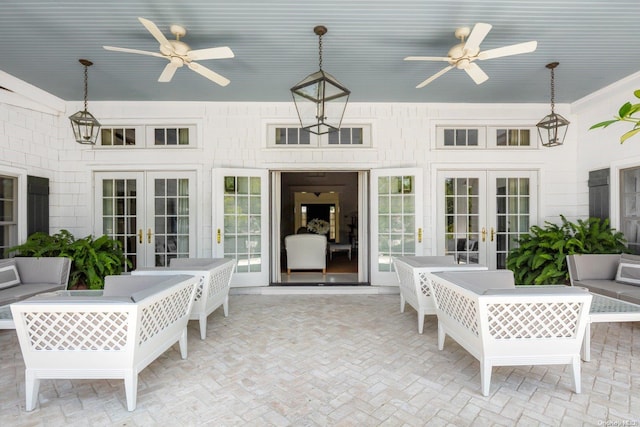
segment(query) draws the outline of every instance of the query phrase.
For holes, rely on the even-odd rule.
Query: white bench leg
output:
[[[438,322],[438,349],[443,351],[444,343],[446,335],[443,329],[440,324],[440,322]]]
[[[481,374],[481,379],[482,393],[485,397],[489,395],[492,370],[492,364],[486,360],[480,360]]]
[[[421,310],[419,310],[418,313],[418,330],[419,334],[422,334],[423,332],[424,321],[425,317],[425,313]]]
[[[138,378],[137,373],[132,370],[128,370],[124,376],[125,392],[127,404],[128,411],[134,411],[136,407],[137,391],[137,384]]]
[[[34,410],[38,399],[39,389],[40,383],[40,379],[36,377],[35,373],[27,368],[25,371],[25,385],[26,407],[26,411],[30,411]]]
[[[205,340],[206,338],[207,321],[207,317],[204,313],[199,315],[199,322],[200,336],[201,340]]]
[[[179,346],[182,360],[188,359],[187,358],[188,353],[187,348],[187,327],[185,327],[179,339]],[[206,335],[206,330],[205,333]]]
[[[224,300],[223,305],[224,317],[228,317],[228,313],[229,299],[228,295],[227,295]]]
[[[401,292],[400,297],[400,312],[403,313],[404,313],[405,309],[405,304],[406,302],[404,297]]]

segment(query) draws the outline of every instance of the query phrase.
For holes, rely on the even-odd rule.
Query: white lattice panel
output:
[[[209,290],[209,296],[212,297],[219,294],[228,292],[230,278],[234,268],[235,263],[228,263],[212,271],[210,279]]]
[[[479,336],[479,329],[477,316],[478,314],[478,305],[477,300],[442,284],[438,279],[432,277],[431,284],[437,304],[439,310],[457,322],[463,327],[471,332],[475,336]]]
[[[428,285],[427,272],[421,271],[417,273],[419,280],[419,286],[422,293],[426,296],[431,296],[431,292]]]
[[[141,323],[139,339],[139,343],[141,344],[149,340],[158,333],[162,331],[169,325],[175,323],[177,319],[185,316],[185,311],[189,307],[189,301],[192,297],[192,286],[182,288],[177,292],[172,293],[147,306],[142,309]]]
[[[25,317],[30,345],[33,351],[118,351],[127,346],[128,321],[130,312],[57,312],[53,311],[41,312],[35,311],[25,313]]]
[[[534,302],[532,303],[510,303],[488,304],[488,327],[490,335],[495,339],[503,340],[518,339],[575,338],[577,322],[584,304],[577,302]]]

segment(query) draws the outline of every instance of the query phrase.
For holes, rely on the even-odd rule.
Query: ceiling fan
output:
[[[480,60],[484,60],[519,54],[533,52],[537,46],[537,42],[533,41],[521,43],[485,51],[480,51],[480,45],[491,29],[492,25],[484,23],[478,23],[474,26],[472,31],[467,27],[458,28],[455,32],[455,37],[460,39],[460,43],[452,47],[449,51],[446,57],[409,56],[403,59],[410,61],[438,61],[449,62],[448,66],[417,85],[416,88],[422,88],[453,68],[463,69],[473,80],[476,84],[480,84],[489,79],[488,75],[473,61]]]
[[[169,30],[177,38],[174,40],[168,40],[153,22],[144,18],[138,17],[139,20],[151,34],[160,44],[159,53],[126,48],[122,48],[109,46],[103,46],[105,50],[139,54],[158,57],[167,59],[169,62],[160,75],[158,79],[159,82],[170,82],[177,69],[185,65],[192,70],[210,80],[222,86],[228,85],[230,81],[221,75],[199,64],[194,61],[200,60],[233,58],[234,54],[229,47],[218,47],[194,50],[191,50],[188,45],[180,40],[186,33],[185,27],[177,25],[172,25]]]

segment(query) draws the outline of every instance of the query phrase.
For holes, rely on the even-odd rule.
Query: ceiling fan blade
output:
[[[170,61],[166,66],[161,74],[158,79],[158,82],[170,82],[174,75],[178,67]]]
[[[478,51],[481,43],[487,35],[491,29],[492,25],[484,23],[476,23],[473,29],[466,41],[464,49],[471,54],[473,54]]]
[[[406,61],[442,61],[446,62],[450,60],[450,58],[448,57],[439,57],[419,56],[410,56],[403,59]]]
[[[173,51],[173,48],[171,44],[168,40],[162,33],[156,25],[151,21],[141,17],[137,18],[161,45]]]
[[[532,52],[536,50],[537,46],[537,41],[531,41],[527,42],[484,51],[479,53],[478,58],[480,60],[492,59],[506,56],[519,54]]]
[[[234,57],[234,53],[232,51],[229,47],[215,47],[217,48],[200,49],[196,50],[192,50],[187,53],[187,57],[193,60],[223,59],[232,58]]]
[[[165,56],[159,53],[155,52],[144,51],[135,49],[124,48],[109,46],[103,46],[104,49],[112,51],[130,53],[139,54],[158,57],[165,58]]]
[[[197,73],[218,84],[223,87],[228,85],[231,81],[217,73],[195,62],[191,62],[187,64],[189,68]]]
[[[478,85],[484,82],[489,79],[488,75],[475,63],[471,63],[464,69],[467,73],[474,81]]]
[[[453,65],[450,65],[430,77],[416,86],[417,89],[421,88],[425,86],[433,81],[454,67]]]

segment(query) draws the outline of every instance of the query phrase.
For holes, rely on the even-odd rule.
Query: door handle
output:
[[[221,231],[218,227],[217,231],[217,235],[216,239],[218,244],[222,243],[221,242]]]
[[[419,228],[418,231],[418,242],[421,243],[422,241],[422,237],[423,231],[422,233],[422,228]]]
[[[493,242],[494,240],[494,238],[495,232],[493,227],[491,227],[490,236],[490,241]]]
[[[138,234],[139,244],[142,244],[143,242],[143,233],[142,229],[139,229]]]
[[[152,232],[150,228],[149,228],[147,232],[147,238],[149,245],[151,242]]]
[[[487,241],[486,240],[486,230],[484,226],[481,231],[482,241],[483,242]]]

